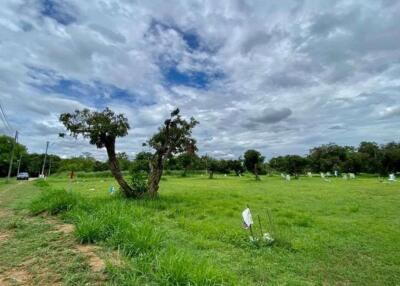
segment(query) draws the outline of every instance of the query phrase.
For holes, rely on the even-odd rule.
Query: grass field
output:
[[[33,213],[49,212],[59,214],[60,218],[77,226],[73,235],[77,242],[99,244],[107,251],[120,251],[123,263],[107,265],[105,273],[109,285],[350,285],[399,285],[400,281],[400,183],[381,182],[376,178],[359,178],[352,180],[332,179],[330,183],[317,178],[304,178],[287,182],[277,177],[263,177],[261,182],[257,182],[251,177],[216,176],[212,181],[202,176],[182,178],[169,176],[162,181],[159,200],[153,201],[128,201],[109,194],[109,187],[116,184],[111,178],[81,178],[72,184],[62,177],[55,177],[43,182],[27,183],[13,191],[14,196],[4,196],[9,185],[5,184],[0,185],[1,206],[28,209]],[[249,240],[249,232],[242,227],[241,213],[248,204],[255,219],[254,233],[259,234],[257,215],[261,217],[264,232],[271,232],[276,240],[272,246],[256,245]],[[80,274],[86,280],[94,278],[86,271]],[[32,187],[42,189],[47,198],[35,191],[31,191]],[[267,220],[267,209],[272,214],[273,226]],[[56,189],[66,189],[71,192],[51,191]],[[7,259],[0,255],[0,263]]]

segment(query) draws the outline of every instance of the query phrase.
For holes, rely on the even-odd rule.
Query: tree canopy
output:
[[[127,135],[130,127],[128,123],[128,119],[122,114],[116,114],[108,108],[105,108],[102,112],[95,111],[91,111],[87,109],[77,110],[73,113],[64,113],[60,115],[60,120],[73,137],[77,138],[80,135],[85,138],[89,138],[90,144],[96,145],[98,149],[105,147],[107,151],[109,166],[113,175],[120,186],[125,197],[137,198],[141,195],[125,181],[122,175],[119,161],[124,158],[118,158],[115,152],[115,142],[117,137],[123,137]]]
[[[192,117],[188,121],[181,117],[179,108],[172,111],[169,118],[165,120],[163,126],[158,129],[158,132],[153,135],[147,143],[151,147],[155,150],[150,165],[150,172],[148,184],[148,190],[151,197],[157,196],[159,184],[163,171],[166,160],[175,154],[187,153],[188,154],[194,154],[197,150],[196,141],[192,136],[192,130],[199,122]]]
[[[252,173],[255,174],[256,180],[259,180],[259,173],[262,167],[262,165],[265,159],[265,157],[261,155],[259,151],[252,149],[248,150],[244,153],[244,164],[247,170]]]

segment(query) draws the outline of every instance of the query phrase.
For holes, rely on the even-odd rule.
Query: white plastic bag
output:
[[[246,208],[242,213],[243,220],[244,224],[244,226],[247,230],[253,223],[252,216],[249,208]]]

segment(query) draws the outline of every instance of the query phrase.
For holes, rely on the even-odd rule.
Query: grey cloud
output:
[[[263,82],[263,86],[270,86],[280,88],[285,88],[302,87],[307,85],[312,84],[312,79],[308,78],[304,78],[302,75],[293,73],[289,72],[291,71],[286,71],[284,72],[280,72],[269,75],[265,81]]]
[[[120,43],[124,43],[126,42],[126,38],[122,35],[111,30],[103,26],[96,24],[91,24],[88,26],[97,32],[104,37],[111,41],[119,42]]]
[[[334,126],[330,126],[329,129],[334,130],[339,130],[346,129],[341,125],[332,125]]]
[[[259,31],[250,35],[245,41],[242,46],[242,52],[245,54],[249,53],[251,50],[258,46],[262,46],[268,44],[270,41],[272,37],[271,35],[263,31]]]
[[[250,118],[250,120],[257,123],[268,124],[276,123],[285,119],[289,117],[292,113],[291,109],[287,108],[277,109],[269,108],[265,108],[265,109],[261,111],[259,115]]]
[[[393,106],[387,107],[383,110],[380,113],[380,117],[385,119],[390,118],[400,117],[400,105],[398,106]]]
[[[336,13],[335,10],[320,14],[315,16],[313,22],[310,27],[310,32],[315,35],[326,37],[330,35],[328,34],[331,32],[337,31],[337,29],[346,29],[349,25],[349,23],[354,22],[354,19],[357,19],[360,15],[359,9],[354,9],[354,10],[342,12],[343,13]]]
[[[32,129],[28,131],[31,134],[45,136],[61,133],[63,130],[64,129],[60,127],[62,126],[52,126],[44,123],[38,122],[34,122],[32,125]]]

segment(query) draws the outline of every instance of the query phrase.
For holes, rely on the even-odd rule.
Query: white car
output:
[[[20,172],[17,176],[17,180],[29,180],[29,174],[26,172]]]

